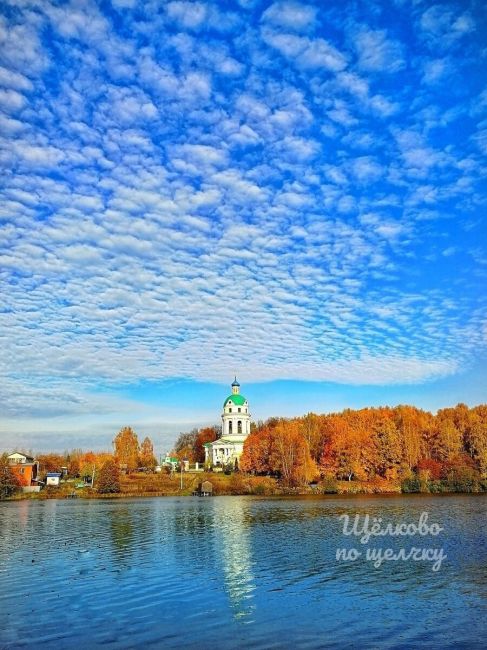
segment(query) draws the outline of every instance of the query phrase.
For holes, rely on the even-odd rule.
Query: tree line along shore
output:
[[[487,492],[487,404],[470,408],[460,403],[456,407],[441,409],[435,414],[410,406],[366,408],[322,415],[312,413],[296,418],[273,418],[253,424],[237,469],[231,467],[205,468],[205,472],[182,471],[196,463],[204,464],[204,444],[216,440],[219,434],[218,427],[207,427],[180,434],[170,455],[171,462],[162,466],[157,462],[151,440],[146,438],[139,444],[137,434],[129,427],[122,428],[114,440],[114,451],[97,453],[75,450],[61,454],[44,454],[37,456],[41,474],[56,471],[63,473],[63,480],[57,489],[47,487],[35,495],[21,495],[19,482],[13,473],[5,453],[0,459],[0,494],[2,498],[49,498],[75,495],[90,498],[101,496],[155,496],[192,494],[201,480],[211,480],[214,494],[259,494],[264,495],[315,494]],[[73,489],[91,475],[95,483],[87,489]]]

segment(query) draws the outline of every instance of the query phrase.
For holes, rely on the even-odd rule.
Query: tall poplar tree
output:
[[[113,442],[115,450],[115,457],[119,465],[125,465],[129,473],[138,467],[138,456],[139,446],[137,436],[131,427],[123,427],[116,436]]]

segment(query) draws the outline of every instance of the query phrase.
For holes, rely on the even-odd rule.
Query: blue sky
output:
[[[239,375],[256,419],[375,404],[409,402],[432,410],[461,401],[473,404],[486,401],[486,343],[485,154],[487,148],[486,19],[482,1],[439,3],[403,0],[375,2],[158,2],[129,0],[60,2],[6,0],[0,22],[1,272],[2,276],[0,408],[2,447],[22,446],[36,450],[85,446],[105,449],[120,426],[130,423],[141,435],[150,434],[162,452],[184,427],[215,423],[234,373]]]

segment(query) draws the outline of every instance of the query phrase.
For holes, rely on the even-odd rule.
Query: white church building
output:
[[[240,385],[235,376],[235,379],[231,386],[232,392],[224,401],[223,405],[222,422],[222,436],[215,441],[205,444],[205,462],[213,466],[225,466],[230,465],[234,466],[238,465],[240,457],[243,451],[244,442],[250,432],[250,420],[251,416],[247,399],[240,392]]]

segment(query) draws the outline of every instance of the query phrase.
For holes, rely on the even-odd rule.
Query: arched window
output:
[[[230,419],[229,424],[229,434],[232,434],[233,424],[233,423]]]
[[[242,421],[239,420],[238,423],[237,427],[239,435],[240,434],[242,433]]]

